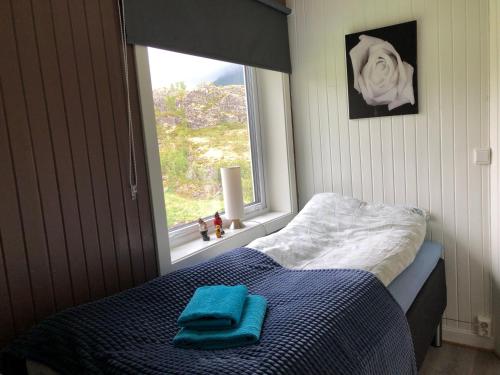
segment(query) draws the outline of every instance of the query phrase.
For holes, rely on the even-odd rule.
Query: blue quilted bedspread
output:
[[[1,355],[6,369],[27,358],[44,363],[62,374],[198,374],[398,374],[417,374],[412,342],[405,315],[384,286],[370,273],[357,270],[313,270],[301,271],[285,269],[260,252],[246,248],[240,248],[199,265],[163,276],[141,286],[102,300],[63,311],[44,321],[5,349]],[[207,351],[175,348],[172,344],[172,339],[178,331],[177,318],[197,287],[211,284],[247,284],[250,293],[262,295],[268,300],[269,306],[260,342],[254,345],[240,348]]]

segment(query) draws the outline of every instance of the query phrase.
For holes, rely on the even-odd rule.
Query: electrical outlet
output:
[[[478,334],[479,336],[488,337],[490,336],[491,322],[491,317],[483,315],[478,315],[477,319],[478,321]]]

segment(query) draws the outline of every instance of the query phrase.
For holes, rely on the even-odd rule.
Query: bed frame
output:
[[[414,344],[417,367],[420,368],[422,364],[428,349],[431,344],[438,347],[441,346],[441,324],[442,316],[446,307],[447,300],[444,261],[440,259],[433,271],[421,289],[406,315],[410,328]]]

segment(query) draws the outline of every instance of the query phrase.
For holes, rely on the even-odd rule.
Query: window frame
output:
[[[178,269],[199,263],[237,247],[245,246],[255,239],[277,231],[285,226],[298,212],[298,201],[293,134],[290,87],[290,77],[286,74],[258,68],[254,68],[258,92],[258,106],[261,136],[263,167],[262,171],[266,177],[265,196],[267,208],[261,214],[255,213],[249,214],[246,219],[248,225],[244,229],[228,233],[222,240],[203,242],[197,232],[192,241],[188,239],[178,244],[171,244],[167,228],[162,179],[156,132],[156,126],[149,125],[156,123],[153,102],[147,47],[135,44],[134,49],[136,74],[141,114],[144,146],[147,165],[146,176],[149,182],[148,192],[142,191],[137,192],[150,197],[158,267],[159,273],[163,275]]]
[[[255,202],[245,205],[244,210],[244,216],[241,220],[245,220],[265,213],[268,209],[266,199],[265,175],[264,169],[261,132],[257,83],[255,68],[244,65],[244,71],[246,95],[247,117],[248,121],[252,170],[253,177]],[[183,224],[170,228],[168,226],[168,221],[166,216],[167,210],[167,204],[163,196],[161,200],[162,209],[165,213],[165,223],[168,234],[169,245],[174,247],[191,240],[199,236],[199,228],[196,220],[190,223]],[[154,132],[155,143],[156,147],[153,153],[157,154],[159,159],[159,149],[157,141],[156,126],[156,120],[153,100],[144,109],[145,101],[142,97],[142,111],[148,110],[152,112],[153,124],[150,120],[144,122],[145,131]],[[149,69],[149,55],[145,47],[147,57],[147,69],[143,68],[137,73],[148,77],[140,77],[151,83],[151,73]],[[158,169],[149,167],[149,173],[159,174],[155,180],[158,181],[162,179],[161,165]],[[213,230],[213,215],[202,218],[207,221],[209,231]],[[152,204],[157,206],[159,199],[155,199]],[[163,185],[161,185],[161,190],[163,193]],[[148,149],[152,145],[146,145]],[[152,185],[150,189],[155,189]]]

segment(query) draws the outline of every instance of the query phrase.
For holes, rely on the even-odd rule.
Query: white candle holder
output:
[[[244,227],[243,223],[241,221],[244,215],[244,207],[241,177],[241,171],[239,166],[221,168],[221,175],[223,192],[225,216],[228,221],[230,221],[229,229],[240,229]]]

